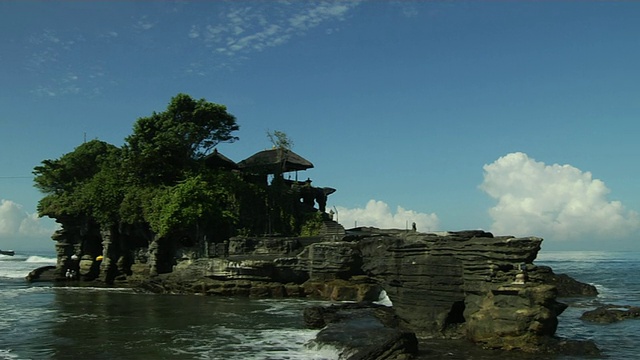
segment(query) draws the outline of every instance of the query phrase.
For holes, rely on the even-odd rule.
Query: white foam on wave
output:
[[[25,262],[32,263],[37,263],[56,264],[58,259],[54,258],[46,257],[34,255],[33,256],[29,256],[25,261]]]
[[[307,307],[315,305],[326,305],[326,301],[319,300],[317,301],[305,299],[287,299],[287,301],[281,301],[277,299],[261,299],[255,301],[268,306],[266,309],[258,309],[251,312],[254,313],[265,313],[273,315],[290,316],[297,316]]]
[[[394,306],[393,305],[393,304],[385,290],[382,290],[379,296],[379,299],[376,301],[374,303],[390,307]]]
[[[0,292],[0,299],[10,298],[17,297],[22,295],[29,294],[46,293],[51,291],[52,286],[27,286],[20,288],[16,288],[9,290]]]
[[[25,269],[0,269],[0,278],[20,279],[24,279],[32,269],[29,270]]]
[[[9,359],[19,359],[19,356],[11,352],[11,349],[0,349],[0,359],[6,360]]]
[[[2,259],[0,269],[0,277],[4,278],[19,279],[23,279],[34,269],[44,266],[52,266],[56,264],[57,260],[56,258],[34,255],[31,256],[17,255],[15,256]]]
[[[339,355],[337,349],[323,346],[309,345],[311,341],[317,334],[319,330],[299,329],[237,329],[225,326],[217,326],[213,328],[206,326],[196,326],[187,331],[174,334],[172,342],[175,346],[171,350],[175,356],[207,358],[220,358],[222,353],[227,360],[260,360],[264,359],[313,360],[329,360],[338,359]],[[210,336],[201,336],[208,332]],[[200,336],[194,336],[197,332]]]
[[[144,294],[139,293],[135,290],[131,288],[121,287],[105,287],[83,286],[61,286],[59,287],[55,287],[55,291],[76,292],[88,292],[92,291],[97,292],[114,292],[138,294],[144,297]]]
[[[322,345],[317,344],[313,342],[311,342],[306,345],[306,349],[305,354],[307,359],[320,360],[339,359],[342,353],[339,349],[334,346],[326,344]]]

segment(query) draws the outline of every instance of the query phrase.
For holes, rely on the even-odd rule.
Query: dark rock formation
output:
[[[640,307],[628,306],[621,306],[608,304],[599,307],[593,310],[585,312],[581,317],[582,320],[599,323],[612,323],[628,319],[636,319],[640,318]]]
[[[57,266],[44,266],[33,270],[26,276],[26,280],[30,282],[47,281],[51,281],[55,280],[56,276],[55,271]]]
[[[373,229],[367,229],[352,237],[358,241],[363,260],[363,270],[382,284],[400,317],[420,336],[465,337],[486,347],[535,351],[542,338],[554,336],[557,325],[557,317],[567,306],[556,302],[557,291],[553,286],[528,280],[529,273],[535,273],[538,269],[532,263],[539,250],[542,239],[531,237],[527,238],[497,237],[483,231],[472,231],[449,233],[443,235],[399,232],[395,233],[380,233]]]
[[[555,274],[551,268],[547,266],[538,266],[535,275],[535,280],[541,282],[553,285],[558,289],[558,298],[569,297],[592,296],[597,296],[598,294],[596,287],[590,284],[586,284],[578,281],[565,274]]]
[[[540,238],[495,237],[490,233],[479,231],[450,232],[437,234],[412,231],[365,228],[351,229],[341,236],[340,229],[328,231],[324,236],[301,238],[273,237],[234,237],[222,243],[201,243],[194,246],[171,249],[160,239],[155,239],[145,248],[124,248],[115,232],[104,229],[100,231],[104,256],[97,281],[118,282],[162,293],[194,293],[229,296],[272,297],[316,297],[335,300],[374,301],[384,289],[404,327],[422,338],[464,339],[488,348],[505,349],[518,349],[531,352],[545,351],[561,343],[551,341],[556,331],[558,316],[567,306],[556,301],[558,295],[557,286],[572,284],[571,294],[585,289],[552,272],[548,267],[539,267],[533,264],[542,242]],[[63,235],[64,241],[59,243],[59,262],[73,266],[69,259],[78,252],[76,240]],[[92,267],[96,266],[92,256],[80,257],[80,274],[87,280]]]
[[[345,304],[328,307],[313,307],[305,310],[305,323],[312,328],[323,328],[309,346],[321,346],[331,345],[340,351],[340,359],[359,360],[410,359],[418,353],[418,342],[414,333],[399,328],[400,321],[392,309],[381,305],[361,304]]]

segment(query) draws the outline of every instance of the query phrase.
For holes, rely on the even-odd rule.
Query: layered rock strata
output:
[[[415,231],[360,228],[349,230],[336,241],[327,237],[307,238],[232,238],[224,243],[206,245],[204,249],[196,248],[176,249],[172,265],[168,263],[158,266],[156,253],[166,252],[161,243],[154,243],[147,255],[112,251],[113,246],[108,246],[100,271],[111,275],[100,274],[97,279],[111,279],[141,286],[153,291],[168,293],[197,293],[215,295],[265,297],[318,297],[335,300],[369,301],[377,300],[382,290],[386,292],[403,327],[422,338],[465,338],[484,347],[533,351],[548,348],[557,326],[557,316],[567,307],[555,300],[558,295],[556,286],[550,279],[551,269],[533,264],[543,239],[533,237],[517,238],[505,236],[497,237],[488,232],[474,231],[439,233],[419,233]],[[102,242],[109,243],[109,235]]]
[[[406,322],[408,327],[421,336],[464,337],[488,347],[533,350],[541,338],[553,336],[557,326],[557,316],[567,307],[556,301],[557,292],[554,286],[530,280],[530,276],[538,270],[533,263],[543,239],[532,237],[523,238],[495,237],[490,233],[479,231],[453,232],[439,235],[408,232],[381,233],[372,228],[351,237],[358,245],[362,258],[362,269],[381,284],[392,302],[398,316]]]

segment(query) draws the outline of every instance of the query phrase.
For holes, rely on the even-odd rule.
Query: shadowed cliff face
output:
[[[484,231],[470,231],[435,234],[365,228],[350,232],[342,241],[325,241],[321,239],[305,244],[293,239],[231,239],[229,246],[231,255],[226,258],[199,259],[179,264],[172,274],[167,274],[163,286],[167,291],[185,288],[185,283],[194,282],[203,273],[208,280],[191,287],[206,293],[218,294],[223,289],[232,290],[228,295],[257,294],[319,296],[339,300],[375,299],[381,288],[385,290],[404,326],[421,337],[466,338],[487,347],[536,351],[541,343],[554,335],[557,325],[557,317],[566,307],[556,301],[557,289],[546,281],[542,273],[549,272],[546,268],[539,268],[532,263],[540,249],[542,239],[533,237],[522,238],[498,237]],[[289,284],[285,290],[273,291],[273,284]]]
[[[382,288],[386,291],[403,326],[424,338],[466,338],[485,347],[537,351],[553,337],[557,326],[557,317],[567,306],[556,301],[557,289],[549,279],[558,278],[546,267],[538,267],[533,264],[542,242],[540,238],[494,237],[490,232],[468,231],[433,234],[410,231],[361,228],[351,230],[339,241],[328,241],[325,237],[307,238],[233,238],[221,245],[223,249],[208,252],[194,247],[177,252],[159,242],[152,243],[147,249],[148,256],[140,256],[127,267],[127,262],[102,261],[100,278],[108,279],[111,270],[118,270],[114,280],[137,284],[159,292],[199,293],[217,295],[267,297],[317,296],[334,300],[376,300]],[[160,268],[152,255],[161,253],[174,254],[164,273],[151,271]],[[126,258],[121,254],[111,254],[113,238],[103,235],[105,260]],[[59,241],[61,249],[66,243]],[[59,263],[66,259],[60,255]]]
[[[304,258],[303,264],[333,264],[329,267],[334,271],[339,268],[336,264],[360,264],[360,270],[380,284],[392,301],[397,314],[411,330],[424,337],[464,337],[490,347],[527,350],[536,347],[541,338],[554,336],[557,325],[557,317],[566,307],[557,302],[555,287],[544,283],[530,280],[538,269],[532,263],[539,251],[542,239],[533,237],[524,238],[496,237],[489,233],[478,231],[455,232],[444,235],[426,234],[402,231],[383,231],[376,229],[364,229],[348,238],[349,242],[334,243],[330,246],[315,244],[299,256]],[[311,279],[323,273],[323,269],[315,266]],[[318,248],[320,257],[315,257],[314,246]]]

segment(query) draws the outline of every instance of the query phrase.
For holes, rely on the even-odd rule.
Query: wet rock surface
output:
[[[313,307],[305,310],[304,316],[307,326],[313,328],[323,328],[312,342],[311,346],[323,347],[328,345],[337,348],[340,353],[340,359],[358,360],[413,359],[418,354],[418,341],[414,333],[403,329],[399,326],[401,322],[392,309],[382,305],[366,304],[345,304],[328,307]]]
[[[640,307],[607,304],[590,311],[585,312],[581,317],[581,319],[586,321],[606,324],[613,323],[629,319],[636,319],[640,318]]]
[[[44,266],[33,270],[27,275],[25,279],[30,282],[49,281],[53,281],[57,278],[55,273],[56,267],[54,266]]]
[[[536,274],[538,281],[555,286],[558,291],[558,298],[569,297],[592,296],[597,296],[598,294],[596,287],[590,284],[583,283],[576,280],[565,274],[555,274],[551,268],[547,266],[538,266]]]

